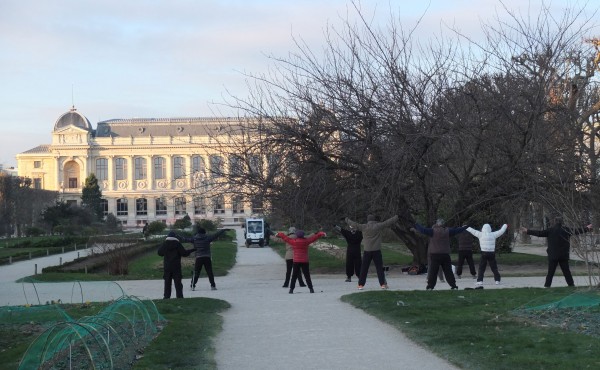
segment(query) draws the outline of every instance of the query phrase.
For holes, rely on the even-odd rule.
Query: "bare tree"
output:
[[[532,22],[509,13],[512,21],[486,25],[487,43],[478,45],[456,33],[452,38],[441,36],[426,44],[413,39],[413,29],[404,29],[401,22],[393,19],[384,27],[375,27],[355,8],[361,23],[345,22],[341,28],[330,27],[325,34],[324,51],[318,54],[296,38],[297,51],[284,58],[271,57],[273,68],[268,75],[249,75],[249,97],[232,97],[227,104],[240,110],[247,117],[260,117],[254,122],[229,129],[245,135],[231,135],[223,147],[233,148],[246,168],[234,176],[228,173],[226,182],[254,196],[260,195],[285,217],[303,225],[325,224],[342,216],[359,219],[369,213],[378,213],[383,217],[398,213],[401,219],[392,229],[412,251],[415,264],[426,264],[426,244],[409,231],[416,220],[430,224],[440,215],[453,224],[506,219],[515,208],[529,200],[543,188],[547,177],[566,173],[574,168],[577,131],[563,122],[569,113],[555,104],[551,97],[558,83],[556,71],[564,67],[566,53],[582,49],[582,37],[590,28],[591,18],[583,17],[584,12],[564,13],[564,19],[555,21],[543,6],[539,17]],[[251,171],[252,157],[266,165],[261,171]]]

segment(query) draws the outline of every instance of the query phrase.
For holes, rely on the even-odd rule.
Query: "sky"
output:
[[[357,18],[352,1],[344,0],[123,0],[0,0],[0,164],[7,168],[16,165],[15,155],[42,144],[50,144],[53,127],[57,119],[74,105],[77,110],[89,119],[94,129],[99,121],[118,118],[206,117],[236,115],[222,105],[225,95],[247,96],[245,73],[260,74],[273,64],[267,56],[284,56],[295,50],[294,38],[301,39],[314,50],[320,49],[324,42],[323,34],[328,25],[340,25],[343,20]],[[420,17],[424,16],[417,38],[425,40],[444,23],[458,25],[466,34],[475,35],[480,31],[480,21],[491,19],[500,8],[500,0],[363,0],[356,5],[377,24],[387,24],[391,11],[406,25],[414,25]],[[527,7],[528,0],[504,0],[510,9]],[[553,0],[552,5],[568,4],[567,1]]]

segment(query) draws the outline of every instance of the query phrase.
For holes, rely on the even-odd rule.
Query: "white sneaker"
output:
[[[477,286],[482,286],[483,284],[483,282],[482,281],[478,281],[474,284]]]
[[[496,286],[497,285],[500,285],[500,281],[495,281]]]

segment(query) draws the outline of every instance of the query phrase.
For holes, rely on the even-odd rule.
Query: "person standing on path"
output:
[[[212,266],[211,249],[211,243],[229,229],[222,229],[211,235],[207,235],[205,229],[199,226],[196,233],[193,238],[186,239],[185,241],[193,243],[195,250],[195,258],[194,274],[191,286],[192,290],[195,290],[196,285],[203,266],[204,266],[211,286],[211,290],[217,290],[216,287]]]
[[[171,230],[166,238],[158,250],[158,255],[163,257],[163,267],[164,291],[163,298],[168,300],[171,296],[171,286],[173,281],[175,287],[177,298],[183,298],[182,270],[181,265],[181,257],[189,256],[194,250],[193,248],[188,250],[185,249],[177,237],[176,233]]]
[[[426,290],[434,290],[437,281],[437,277],[440,266],[444,273],[447,282],[451,289],[458,289],[452,268],[450,253],[450,237],[459,234],[465,230],[467,226],[455,228],[448,228],[444,226],[444,220],[440,218],[432,228],[426,228],[417,223],[415,225],[415,229],[422,234],[430,236],[428,251],[430,259],[430,264],[428,268],[427,283]]]
[[[364,245],[363,259],[361,265],[361,269],[358,284],[358,289],[362,290],[365,285],[371,261],[373,261],[375,265],[380,286],[383,289],[388,289],[388,286],[383,268],[383,259],[381,251],[382,234],[382,230],[392,225],[398,220],[398,216],[396,215],[382,222],[377,222],[375,215],[367,215],[367,224],[360,224],[347,218],[345,220],[348,225],[362,232]]]
[[[466,260],[471,274],[474,280],[477,277],[473,258],[473,243],[474,239],[472,234],[463,232],[456,235],[456,237],[458,244],[458,260],[456,270],[456,274],[459,279],[461,279],[463,265]]]
[[[286,252],[284,257],[286,264],[286,271],[284,283],[282,287],[284,288],[288,288],[293,267],[293,248],[291,244],[287,243],[281,239],[274,237],[278,240],[280,240],[285,243],[286,248]],[[295,234],[297,230],[293,226],[288,229],[287,236],[291,238],[296,238]],[[298,280],[300,287],[305,287],[306,285],[303,280],[302,274],[298,274]]]
[[[568,286],[574,286],[574,281],[569,267],[570,241],[570,236],[577,235],[593,230],[591,224],[581,228],[572,229],[563,225],[563,221],[561,217],[556,217],[554,226],[544,230],[531,230],[521,226],[521,231],[534,236],[547,238],[548,271],[545,280],[544,287],[550,288],[557,265],[559,264]]]
[[[499,230],[492,232],[490,225],[486,223],[483,226],[481,232],[470,227],[466,230],[471,234],[479,239],[481,254],[476,284],[478,286],[482,286],[484,274],[488,262],[493,273],[496,285],[500,284],[501,278],[499,273],[495,256],[495,249],[496,239],[505,233],[508,226],[505,223]]]
[[[291,238],[281,232],[276,235],[278,237],[291,245],[293,249],[293,269],[290,287],[289,294],[293,294],[296,281],[297,280],[301,270],[304,275],[305,280],[311,294],[315,292],[314,291],[309,269],[309,245],[311,244],[320,238],[327,235],[321,231],[306,238],[303,230],[296,230],[295,234],[297,238]]]
[[[346,272],[347,278],[344,282],[351,282],[352,275],[360,276],[361,266],[361,243],[363,239],[362,232],[350,226],[349,230],[337,225],[334,225],[335,230],[339,232],[345,239],[347,243],[346,256]]]

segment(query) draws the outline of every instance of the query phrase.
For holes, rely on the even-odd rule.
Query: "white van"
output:
[[[246,240],[245,245],[249,248],[252,244],[256,244],[260,246],[260,247],[264,247],[265,243],[264,219],[260,218],[247,218],[245,226],[245,236]]]

